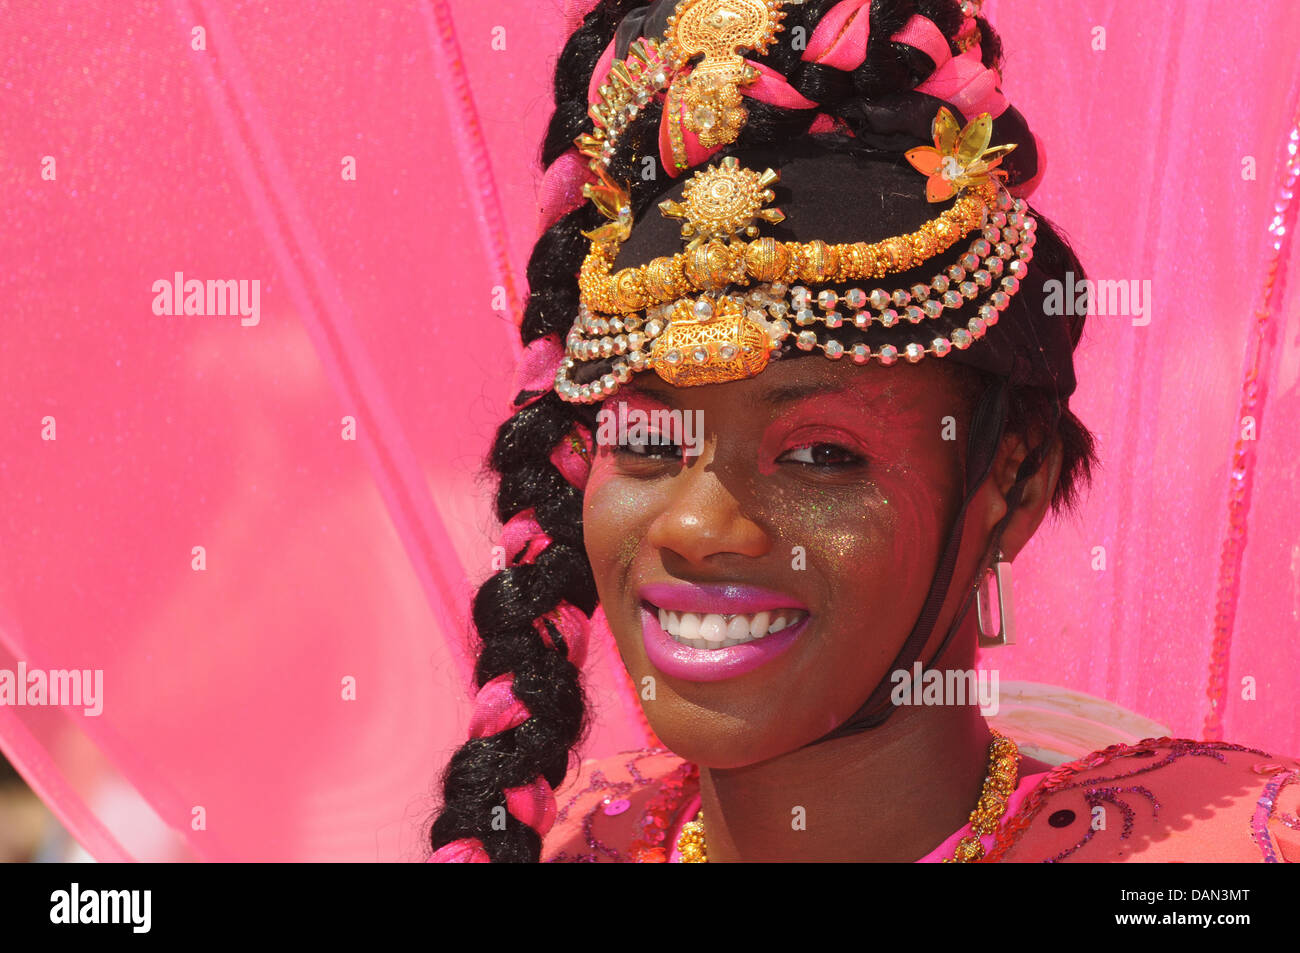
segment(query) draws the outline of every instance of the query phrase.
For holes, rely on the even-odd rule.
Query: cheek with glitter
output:
[[[619,545],[616,560],[617,567],[622,571],[630,568],[640,547],[641,539],[639,535],[629,534],[624,536]]]
[[[623,565],[627,560],[627,551],[630,545],[635,552],[636,543],[644,536],[643,526],[649,502],[642,494],[636,492],[637,482],[618,479],[613,467],[604,468],[598,475],[598,467],[593,467],[593,477],[584,496],[584,535],[594,571],[599,579],[603,567],[610,564]]]

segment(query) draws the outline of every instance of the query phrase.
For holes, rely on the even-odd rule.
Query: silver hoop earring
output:
[[[988,647],[1015,644],[1015,631],[1012,607],[1011,576],[1011,564],[999,548],[993,566],[985,570],[977,594],[977,610],[979,629],[979,647]],[[996,627],[992,615],[996,598]],[[990,591],[991,586],[996,588],[996,597]]]

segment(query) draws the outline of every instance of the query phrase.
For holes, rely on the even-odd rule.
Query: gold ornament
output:
[[[707,863],[707,853],[704,834],[703,812],[701,809],[695,820],[684,825],[677,841],[677,848],[681,855],[681,863]]]
[[[779,181],[780,174],[769,168],[760,174],[742,167],[736,157],[725,157],[719,165],[712,165],[696,174],[684,187],[682,201],[665,200],[659,206],[664,217],[687,219],[681,228],[681,237],[690,239],[688,250],[712,239],[731,240],[740,236],[757,237],[759,231],[755,219],[777,224],[786,218],[779,209],[765,209],[764,205],[775,199],[770,187]]]
[[[740,300],[732,296],[724,296],[716,300],[705,297],[696,301],[682,300],[675,306],[666,330],[654,340],[651,350],[654,370],[664,380],[673,386],[691,386],[744,379],[760,373],[768,363],[771,344],[766,322],[749,314]]]
[[[738,265],[735,283],[744,286],[752,279],[767,281],[834,283],[876,279],[910,269],[943,252],[984,223],[987,214],[994,209],[998,193],[996,185],[990,182],[969,188],[951,207],[913,232],[872,243],[830,244],[817,240],[804,243],[786,243],[760,238],[761,249],[750,255],[751,242],[735,241],[726,246]],[[612,273],[618,244],[594,243],[580,270],[579,283],[582,301],[592,312],[626,314],[669,301],[692,291],[712,290],[710,285],[696,280],[698,273],[687,260],[702,246]],[[673,286],[670,292],[663,281],[650,278],[667,274],[684,276],[690,287]],[[633,287],[642,289],[633,294],[620,294]],[[774,266],[778,261],[785,266],[779,273]]]
[[[669,19],[666,42],[683,61],[703,54],[703,60],[688,74],[682,74],[673,80],[669,103],[680,108],[669,116],[671,122],[683,121],[687,128],[698,135],[703,146],[711,148],[728,144],[736,139],[748,116],[737,87],[753,84],[759,74],[740,54],[739,50],[749,50],[761,55],[766,53],[785,17],[781,0],[683,0]],[[685,107],[684,120],[679,119],[681,104]]]
[[[1007,808],[1007,801],[1016,788],[1019,758],[1018,748],[1014,741],[991,729],[994,739],[990,746],[990,769],[983,786],[981,796],[969,819],[973,834],[963,837],[957,847],[953,858],[944,858],[944,863],[975,862],[984,857],[985,851],[981,838],[995,832]]]
[[[778,172],[748,170],[730,156],[698,173],[684,185],[681,200],[660,203],[664,216],[683,220],[684,251],[616,271],[613,267],[634,223],[627,189],[609,178],[607,168],[616,138],[669,71],[686,66],[677,43],[692,35],[691,16],[748,9],[749,0],[699,0],[679,5],[674,36],[657,48],[637,47],[637,68],[617,69],[596,113],[608,127],[578,139],[583,154],[591,157],[595,179],[584,190],[610,222],[586,234],[593,242],[578,275],[580,311],[566,341],[566,355],[556,373],[556,393],[566,402],[593,403],[612,395],[636,373],[653,368],[667,382],[682,386],[724,382],[756,375],[788,337],[802,350],[821,349],[830,359],[875,360],[885,366],[963,351],[984,336],[1010,304],[1031,259],[1037,224],[1023,199],[1015,199],[1001,186],[999,162],[1014,146],[988,147],[992,123],[986,113],[959,130],[950,112],[941,108],[932,128],[936,146],[910,150],[906,157],[928,177],[927,197],[956,196],[951,206],[915,231],[870,243],[784,242],[759,235],[760,224],[784,221],[782,210],[770,207]],[[824,341],[806,325],[822,321],[827,328],[912,325],[978,302],[977,314],[926,340],[872,345],[827,337]],[[817,297],[824,315],[813,312],[805,284],[816,286],[847,284],[908,271],[941,254],[976,229],[982,232],[964,255],[930,280],[899,288],[827,290]],[[572,373],[579,364],[610,359],[609,372],[579,384]],[[723,63],[742,45],[732,36],[699,50]],[[703,321],[694,308],[711,305],[717,313]],[[740,16],[735,35],[754,36]],[[683,88],[674,85],[669,96],[670,117],[674,98]],[[723,19],[709,28],[726,34]]]
[[[632,43],[626,58],[613,64],[607,82],[599,87],[597,101],[590,106],[588,112],[594,123],[593,132],[580,134],[574,141],[579,152],[590,160],[589,167],[597,182],[584,186],[584,193],[612,223],[582,234],[596,242],[620,243],[626,239],[632,222],[626,187],[615,182],[608,176],[608,166],[621,136],[643,108],[653,101],[655,93],[668,87],[671,77],[682,64],[653,38],[641,38]]]
[[[980,798],[969,819],[973,833],[960,840],[953,858],[944,858],[943,863],[976,862],[983,858],[985,851],[979,836],[993,834],[1006,812],[1008,799],[1015,790],[1017,783],[1019,751],[1014,741],[991,729],[994,738],[989,748],[989,767]],[[683,863],[704,863],[708,861],[702,809],[693,821],[684,825],[677,841],[677,847]]]

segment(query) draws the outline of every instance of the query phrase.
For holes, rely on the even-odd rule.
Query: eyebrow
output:
[[[837,386],[828,386],[824,384],[810,383],[786,385],[774,388],[763,394],[762,401],[769,406],[778,406],[811,397],[820,396],[832,396],[841,394],[850,389],[850,384],[841,384]]]
[[[765,404],[772,407],[784,405],[810,397],[839,395],[849,390],[851,385],[847,383],[836,385],[830,385],[818,383],[801,383],[775,387],[763,394],[760,400]],[[628,389],[629,391],[663,403],[673,409],[680,409],[680,405],[675,396],[667,392],[642,386]]]

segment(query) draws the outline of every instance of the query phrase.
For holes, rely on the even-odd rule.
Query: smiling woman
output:
[[[1026,200],[1040,178],[1042,148],[1000,90],[1000,43],[973,3],[953,0],[686,0],[648,4],[604,0],[569,41],[556,70],[556,110],[545,146],[551,223],[534,250],[524,331],[532,374],[493,450],[510,565],[485,583],[474,601],[480,691],[469,742],[452,757],[431,838],[435,861],[637,860],[734,861],[1172,859],[1267,859],[1296,846],[1272,812],[1277,797],[1296,799],[1298,768],[1234,746],[1160,739],[1055,767],[1028,758],[984,721],[977,694],[941,691],[973,671],[976,644],[1012,640],[1005,588],[1010,565],[1050,511],[1066,509],[1091,473],[1093,438],[1068,408],[1083,318],[1045,311],[1046,284],[1084,275],[1068,244]],[[583,765],[563,809],[555,801],[586,718],[579,674],[591,627],[608,628],[662,748]],[[1166,843],[1168,831],[1206,796],[1229,799],[1222,830],[1203,824]],[[702,422],[692,434],[634,434],[600,425],[598,416]],[[899,703],[899,672],[915,688]]]

